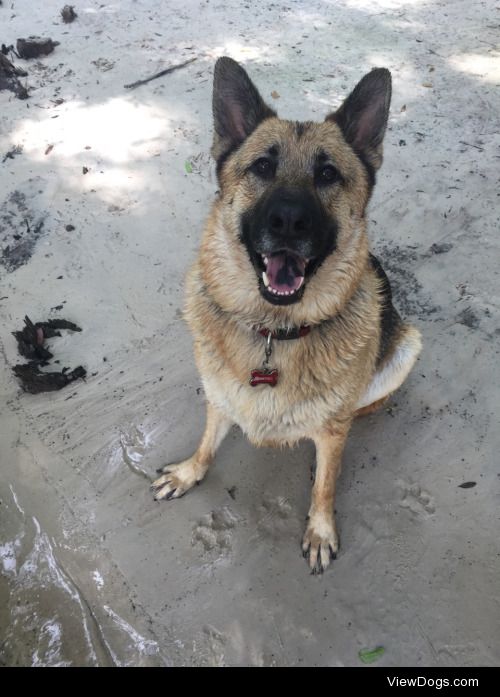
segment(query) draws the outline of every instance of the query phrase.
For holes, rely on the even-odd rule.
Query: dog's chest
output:
[[[224,411],[228,417],[235,421],[253,442],[276,441],[291,442],[309,436],[324,425],[345,403],[348,391],[339,376],[339,372],[334,355],[323,355],[320,365],[308,346],[297,344],[293,342],[274,342],[274,349],[269,361],[269,367],[278,371],[278,381],[275,387],[265,384],[251,386],[250,382],[252,369],[259,369],[263,362],[265,342],[251,342],[230,359],[227,353],[225,365],[212,354],[211,359],[198,361],[207,397],[210,402]]]

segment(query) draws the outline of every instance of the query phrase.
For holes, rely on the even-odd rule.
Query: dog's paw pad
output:
[[[308,561],[312,574],[321,574],[329,565],[332,560],[336,559],[338,548],[338,540],[333,519],[324,516],[320,518],[310,519],[302,543],[302,549],[303,555]]]

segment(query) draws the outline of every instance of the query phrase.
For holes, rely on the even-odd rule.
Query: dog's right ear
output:
[[[245,71],[237,62],[227,57],[221,57],[216,62],[214,76],[213,96],[214,138],[212,149],[212,155],[218,161],[242,143],[258,125],[263,120],[277,114],[265,103]]]

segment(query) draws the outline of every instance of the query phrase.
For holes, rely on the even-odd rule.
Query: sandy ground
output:
[[[0,157],[17,145],[20,152],[0,163],[0,347],[4,359],[0,367],[0,561],[0,665],[360,665],[359,650],[385,647],[377,665],[498,666],[500,655],[499,453],[499,219],[500,7],[496,1],[360,0],[260,1],[79,2],[77,21],[67,26],[58,19],[62,1],[5,0],[0,8],[1,41],[7,44],[33,33],[61,42],[49,57],[21,62],[29,72],[30,99],[22,102],[8,92],[0,92]],[[203,425],[203,398],[187,331],[180,318],[183,276],[196,248],[216,184],[209,156],[211,133],[211,78],[215,57],[223,53],[242,61],[271,104],[288,118],[323,118],[373,65],[390,67],[395,82],[384,164],[370,209],[372,242],[395,286],[398,306],[423,332],[425,347],[416,370],[385,411],[356,423],[348,443],[337,508],[343,550],[332,568],[322,578],[311,577],[298,549],[308,504],[313,447],[307,443],[292,451],[256,450],[232,431],[205,483],[180,501],[155,504],[147,485],[158,466],[190,455]],[[24,395],[10,369],[18,360],[13,332],[28,313],[34,321],[59,316],[75,321],[84,331],[49,342],[64,366],[85,365],[90,377],[55,394]],[[130,92],[123,85],[196,55],[199,60],[180,71]]]

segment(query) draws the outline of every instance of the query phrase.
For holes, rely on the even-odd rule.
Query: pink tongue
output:
[[[266,272],[269,282],[273,289],[281,292],[297,290],[300,286],[305,273],[305,262],[302,258],[291,253],[283,252],[270,256],[268,262]]]

